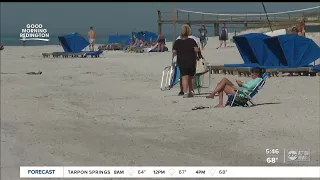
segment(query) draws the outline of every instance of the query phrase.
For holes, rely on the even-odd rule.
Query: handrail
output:
[[[185,10],[181,9],[177,9],[177,11],[185,12],[190,13],[201,14],[217,16],[260,16],[261,14],[262,13],[256,14],[225,14],[211,13],[201,12]],[[301,12],[320,8],[320,6],[316,6],[314,7],[308,8],[296,10],[282,12],[270,13],[266,13],[269,15],[274,15],[285,14],[297,12]]]

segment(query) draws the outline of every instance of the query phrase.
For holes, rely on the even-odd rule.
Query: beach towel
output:
[[[144,52],[150,52],[154,50],[156,47],[157,49],[158,44],[158,43],[153,46],[149,48],[147,47],[148,48],[144,48]]]

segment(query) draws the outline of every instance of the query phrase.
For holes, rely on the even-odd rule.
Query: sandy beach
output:
[[[105,53],[99,58],[43,58],[40,53],[62,51],[60,46],[37,46],[15,47],[6,46],[1,55],[1,180],[19,180],[19,166],[114,166],[118,165],[147,166],[165,165],[178,166],[224,166],[267,165],[265,149],[277,148],[282,149],[311,149],[311,162],[285,162],[283,158],[276,165],[319,165],[320,156],[319,77],[276,77],[268,78],[265,86],[259,93],[256,100],[258,106],[247,108],[240,107],[219,109],[212,108],[192,111],[195,106],[215,106],[218,102],[218,98],[211,100],[204,98],[225,75],[212,75],[212,88],[202,90],[202,94],[195,97],[185,99],[177,95],[179,91],[178,85],[172,90],[160,91],[160,83],[162,70],[171,63],[172,52],[135,54],[114,51]],[[207,61],[215,65],[221,65],[227,63],[243,63],[236,47],[216,49],[218,45],[217,38],[210,38],[207,48],[202,52]],[[226,77],[233,81],[239,79],[244,81],[249,78],[227,75]],[[25,73],[39,70],[44,73],[40,75],[29,75]],[[167,48],[171,49],[170,42]]]

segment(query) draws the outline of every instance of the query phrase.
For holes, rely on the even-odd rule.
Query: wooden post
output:
[[[202,22],[204,25],[204,14],[202,14]]]
[[[247,21],[248,19],[248,16],[246,12],[245,20],[245,24],[244,25],[246,31],[248,27]]]
[[[176,12],[176,18],[178,22],[179,17],[179,13],[177,9]]]
[[[215,31],[214,30],[215,34],[213,35],[218,36],[219,36],[219,23],[214,23],[214,27]]]
[[[219,36],[219,22],[218,24],[219,20],[219,16],[217,15],[216,15],[216,21],[215,19],[216,22],[214,24],[214,36]]]
[[[188,18],[186,24],[190,26],[191,29],[191,22],[190,17],[190,13],[188,13]]]
[[[172,14],[173,18],[173,34],[172,38],[173,36],[172,45],[173,45],[175,41],[176,37],[176,30],[177,16],[176,17],[177,14],[176,5],[174,2],[173,4]]]
[[[215,32],[216,26],[214,22],[213,27],[213,32],[212,36],[215,36]]]
[[[161,13],[159,9],[158,12],[158,33],[162,33],[162,28],[161,17]]]

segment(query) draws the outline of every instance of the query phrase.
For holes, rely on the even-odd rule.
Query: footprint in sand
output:
[[[72,79],[72,77],[70,76],[63,76],[59,79],[68,80]]]
[[[102,76],[103,74],[104,73],[91,72],[86,72],[84,73],[80,73],[83,74],[92,74],[98,76]]]

